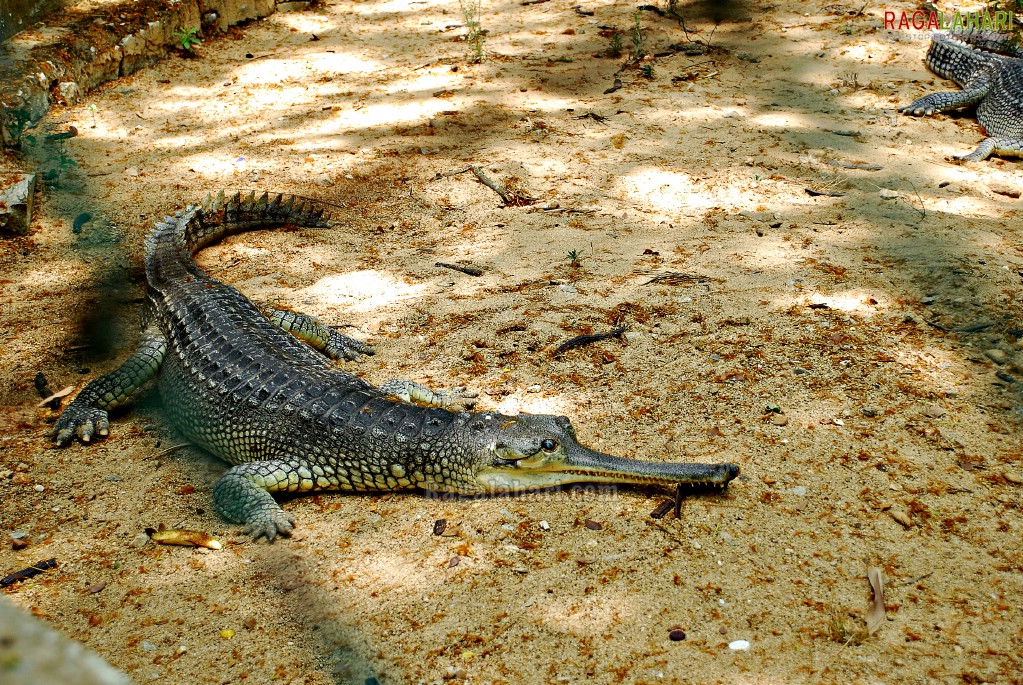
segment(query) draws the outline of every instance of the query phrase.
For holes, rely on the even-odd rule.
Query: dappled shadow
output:
[[[334,229],[261,232],[232,238],[200,255],[205,269],[257,300],[279,301],[372,339],[378,355],[348,369],[376,383],[401,375],[442,387],[472,386],[487,409],[569,414],[585,444],[626,457],[739,462],[745,473],[725,495],[691,500],[681,521],[652,522],[646,515],[659,498],[643,491],[451,501],[410,495],[304,496],[284,503],[300,520],[302,539],[216,557],[195,579],[247,606],[293,618],[244,638],[247,659],[263,642],[300,642],[299,657],[322,679],[431,680],[462,667],[472,678],[543,679],[609,680],[740,678],[747,665],[780,682],[843,671],[881,678],[891,657],[917,668],[959,672],[959,652],[989,654],[992,680],[1011,667],[1011,607],[984,624],[971,618],[993,611],[988,593],[1015,592],[1013,540],[1020,520],[1002,471],[1014,466],[1019,259],[1011,185],[1020,175],[1012,161],[953,166],[942,159],[980,139],[971,117],[899,117],[894,108],[938,84],[921,63],[923,45],[882,35],[875,16],[806,15],[800,3],[757,11],[747,23],[692,26],[712,47],[698,55],[675,51],[621,72],[622,88],[606,95],[625,58],[602,57],[617,26],[628,51],[635,7],[607,1],[576,9],[554,0],[530,6],[508,1],[484,8],[487,62],[468,64],[459,9],[451,3],[343,2],[285,15],[204,44],[200,60],[171,59],[47,118],[40,135],[75,125],[80,134],[64,143],[69,163],[45,194],[41,232],[6,257],[12,351],[0,358],[13,404],[25,401],[34,368],[76,384],[82,364],[53,332],[94,306],[88,292],[110,268],[139,272],[142,238],[153,220],[220,187],[290,191],[330,202],[340,222]],[[828,633],[835,617],[861,611],[864,559],[898,578],[900,610],[887,637],[852,649]],[[223,465],[172,458],[161,469],[192,482],[195,493],[149,502],[182,518],[208,506],[208,488]],[[17,458],[81,481],[71,457],[32,437]],[[443,175],[474,163],[538,202],[509,208],[470,174]],[[686,40],[676,23],[643,12],[640,20],[649,55]],[[120,417],[108,451],[147,450],[130,415]],[[564,339],[620,325],[628,335],[555,355]],[[39,494],[11,506],[18,526],[51,504]],[[728,642],[755,635],[748,663],[729,657]],[[434,266],[438,262],[469,262],[484,271],[478,278]],[[918,579],[951,557],[969,570],[943,568],[917,595]],[[439,518],[462,522],[459,536],[432,535]],[[909,532],[886,514],[893,506],[914,518]],[[666,641],[675,623],[690,633],[685,646]],[[83,210],[95,218],[77,235],[68,228]],[[167,593],[186,586],[168,562]],[[130,633],[130,622],[110,616],[113,635]],[[196,525],[228,528],[205,512]],[[275,667],[259,662],[252,672],[272,677]],[[181,611],[186,626],[207,622]],[[665,650],[689,647],[685,660]],[[125,501],[140,494],[125,482]]]

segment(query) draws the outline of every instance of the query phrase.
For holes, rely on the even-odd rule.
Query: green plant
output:
[[[583,250],[574,249],[568,252],[567,257],[570,262],[570,265],[574,268],[578,268],[581,264]]]
[[[96,122],[96,118],[97,106],[94,104],[90,104],[88,108],[92,115],[92,124],[91,128],[96,128],[97,124]]]
[[[633,45],[632,58],[635,60],[643,59],[644,51],[643,47],[644,43],[644,34],[641,25],[639,12],[635,12],[633,16],[634,23],[632,31],[631,40]]]
[[[654,69],[652,63],[645,63],[641,68],[642,76],[648,79],[652,80],[654,77]]]
[[[622,35],[619,33],[615,33],[611,36],[606,54],[612,57],[617,57],[621,55],[623,47],[622,44]]]
[[[485,32],[481,26],[481,0],[459,0],[467,32],[465,37],[468,53],[468,62],[473,63],[479,63],[485,60],[485,52],[484,48]]]
[[[198,32],[198,27],[194,27],[186,28],[180,27],[173,32],[173,36],[177,39],[182,50],[187,53],[194,53],[194,47],[202,42],[197,36]]]

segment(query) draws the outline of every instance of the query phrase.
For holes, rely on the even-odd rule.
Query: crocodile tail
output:
[[[253,192],[227,195],[221,190],[216,196],[208,195],[201,205],[192,205],[170,217],[158,222],[146,241],[145,260],[149,282],[153,283],[191,271],[193,254],[231,234],[286,225],[313,227],[328,227],[332,225],[328,213],[313,201],[294,196],[278,194],[272,197],[267,193],[258,196]]]

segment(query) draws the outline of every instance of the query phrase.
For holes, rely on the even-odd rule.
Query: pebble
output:
[[[936,299],[934,296],[929,295],[924,297],[920,300],[921,304],[926,305],[930,305],[935,303]]]
[[[878,416],[878,410],[873,407],[865,407],[860,410],[864,416],[871,418]]]
[[[448,680],[455,679],[459,679],[464,680],[467,676],[466,670],[462,667],[448,666],[445,670],[444,675],[444,679]]]
[[[807,486],[796,486],[789,489],[789,493],[798,496],[807,496]]]
[[[628,342],[633,343],[639,342],[643,338],[642,334],[636,331],[628,331],[624,333],[624,336]]]
[[[148,535],[145,532],[137,534],[131,541],[129,546],[140,549],[149,543],[150,539]]]
[[[728,649],[735,651],[744,651],[750,649],[751,644],[749,641],[740,639],[733,641],[728,644]]]
[[[805,375],[809,373],[809,371],[800,367],[798,367],[794,369],[794,373],[797,375]]]
[[[545,520],[541,520],[539,523],[540,528],[545,531],[549,531],[550,529],[550,523]]]
[[[44,486],[40,484],[37,484],[33,486],[34,490],[39,491],[37,492],[42,492],[45,490],[45,486]]]
[[[788,424],[789,420],[787,416],[783,414],[778,414],[776,413],[771,415],[771,423],[777,426],[784,426]]]
[[[24,531],[16,531],[11,534],[11,539],[22,539],[28,537],[28,533]]]
[[[669,632],[669,639],[672,641],[682,641],[686,639],[686,633],[681,629],[676,628]]]
[[[879,191],[879,196],[883,199],[894,199],[899,197],[899,193],[893,190],[885,188],[881,188]]]
[[[1003,473],[1005,480],[1016,485],[1023,484],[1023,477],[1019,474],[1008,470]]]
[[[930,418],[941,418],[947,414],[947,410],[940,406],[931,404],[926,406],[923,411],[924,415]]]
[[[1005,352],[996,348],[985,350],[984,354],[995,363],[1000,365],[1005,363],[1008,357]]]
[[[889,515],[897,522],[905,528],[909,528],[913,525],[913,521],[908,513],[899,509],[893,509],[888,510]]]
[[[8,479],[12,477],[14,473],[11,469],[0,469],[0,480],[4,480]]]
[[[578,289],[572,285],[564,284],[557,287],[562,291],[569,293],[578,293]]]
[[[529,393],[538,393],[541,391],[541,387],[539,384],[535,384],[530,386],[526,388],[526,392]]]
[[[101,581],[88,586],[87,590],[89,594],[97,594],[107,587],[108,583],[107,581]]]
[[[157,649],[156,645],[148,641],[142,641],[139,646],[145,651],[154,651]]]

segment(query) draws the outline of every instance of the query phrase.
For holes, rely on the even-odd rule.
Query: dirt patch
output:
[[[926,42],[880,32],[881,15],[787,1],[716,29],[706,52],[675,50],[687,37],[675,23],[646,11],[639,16],[644,54],[660,56],[619,73],[622,87],[607,95],[624,58],[605,57],[617,28],[627,53],[635,25],[633,5],[560,1],[484,6],[485,62],[470,64],[457,4],[373,1],[282,14],[201,47],[201,59],[176,58],[112,84],[44,120],[50,134],[77,127],[78,136],[28,151],[52,173],[33,235],[0,243],[3,289],[0,403],[4,411],[0,568],[14,570],[53,556],[58,570],[6,590],[9,597],[96,650],[139,682],[421,682],[456,676],[475,682],[1020,682],[1023,637],[1019,407],[1020,272],[1019,201],[998,189],[1020,185],[1017,161],[951,164],[944,157],[972,149],[982,136],[970,116],[901,117],[895,108],[943,85],[921,64]],[[439,387],[466,385],[482,392],[482,408],[567,414],[585,443],[604,451],[653,459],[736,462],[744,471],[726,492],[687,499],[681,519],[648,517],[667,492],[589,488],[519,497],[451,501],[414,494],[318,494],[285,502],[300,524],[295,540],[253,546],[211,511],[210,486],[225,465],[195,450],[165,451],[178,442],[151,392],[115,418],[110,439],[56,450],[43,436],[54,413],[36,406],[38,371],[55,391],[116,367],[135,343],[143,238],[154,220],[218,187],[280,190],[334,203],[345,228],[246,234],[202,253],[205,269],[251,296],[315,314],[375,344],[379,354],[352,369],[373,383],[404,376]],[[221,551],[134,545],[143,528],[161,523],[209,531],[229,542]],[[887,619],[872,637],[861,634],[872,594],[866,571],[877,565],[885,574]],[[473,163],[533,204],[508,206],[471,174],[442,175]],[[565,339],[618,326],[627,334],[554,355]],[[485,272],[476,278],[434,264],[469,263]],[[460,525],[456,536],[432,535],[441,518]],[[12,532],[26,533],[27,549],[11,550]],[[691,25],[705,41],[713,25]]]

